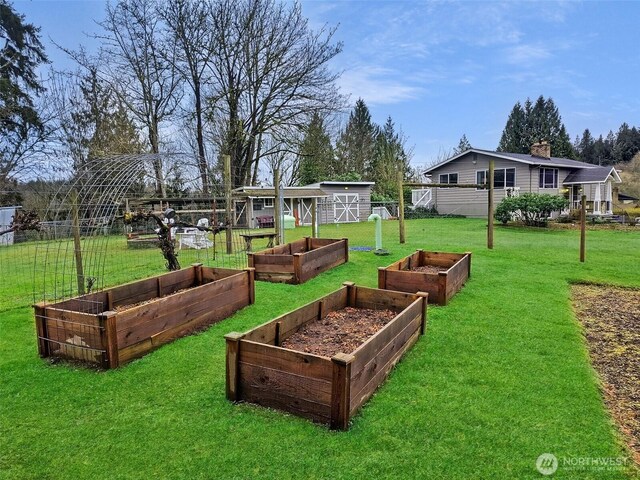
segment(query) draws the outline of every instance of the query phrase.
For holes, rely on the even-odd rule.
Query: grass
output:
[[[256,303],[199,335],[183,338],[116,371],[98,372],[66,365],[49,365],[37,357],[32,311],[26,306],[5,309],[0,316],[0,478],[51,479],[84,478],[223,478],[227,479],[482,478],[541,478],[534,465],[539,454],[551,452],[561,461],[556,478],[627,478],[638,474],[632,467],[604,469],[574,465],[578,458],[619,458],[626,453],[605,409],[569,299],[569,282],[578,280],[640,286],[637,267],[638,233],[594,230],[587,235],[587,262],[578,263],[578,232],[529,229],[496,229],[494,250],[486,250],[485,221],[466,219],[427,219],[407,222],[407,244],[397,244],[397,222],[383,222],[384,246],[392,255],[380,258],[369,252],[350,252],[350,262],[299,286],[256,283]],[[471,280],[447,307],[430,307],[428,331],[399,364],[388,381],[354,419],[350,432],[333,432],[298,418],[255,406],[230,404],[224,397],[225,332],[244,331],[325,294],[347,280],[375,287],[377,266],[384,266],[418,248],[445,251],[473,251]],[[373,245],[373,224],[323,226],[322,237],[350,237],[350,245]],[[1,295],[20,296],[26,284],[3,285]],[[309,233],[304,229],[287,232],[287,241]]]

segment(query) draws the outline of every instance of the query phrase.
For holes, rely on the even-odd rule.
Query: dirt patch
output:
[[[602,379],[604,399],[607,406],[627,441],[636,463],[640,464],[640,290],[594,285],[573,285],[572,292],[574,307],[578,318],[583,325],[592,363]]]
[[[420,272],[424,273],[437,274],[440,272],[446,271],[449,269],[446,267],[441,267],[428,265],[424,265],[426,266],[415,267],[411,269],[411,271]]]
[[[282,343],[282,347],[307,353],[329,357],[339,353],[351,353],[375,333],[381,329],[395,317],[396,313],[390,310],[378,310],[347,307],[340,310],[328,313],[323,319],[306,324],[297,332],[289,337]]]

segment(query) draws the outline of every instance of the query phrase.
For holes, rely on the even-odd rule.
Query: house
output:
[[[472,217],[486,217],[488,208],[488,191],[482,188],[456,188],[455,184],[485,184],[488,176],[489,160],[494,159],[494,201],[496,205],[506,196],[517,195],[524,193],[543,193],[559,195],[565,195],[569,201],[570,208],[579,208],[582,193],[586,195],[589,210],[596,214],[611,214],[613,207],[613,184],[621,183],[620,177],[612,166],[599,166],[565,158],[552,157],[549,144],[545,141],[532,145],[530,154],[498,152],[471,148],[444,161],[423,172],[433,184],[446,184],[452,187],[431,187],[429,207],[435,207],[440,214],[457,214]]]
[[[357,182],[326,181],[298,187],[282,187],[284,202],[284,214],[294,216],[298,225],[311,225],[311,207],[314,198],[318,203],[318,222],[322,224],[366,221],[371,212],[371,191],[376,182]],[[262,187],[244,186],[234,189],[233,194],[236,206],[236,225],[246,225],[252,228],[258,226],[257,217],[274,215],[275,187]]]

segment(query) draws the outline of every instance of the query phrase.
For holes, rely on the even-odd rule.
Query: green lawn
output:
[[[604,406],[569,299],[569,282],[581,280],[640,286],[638,263],[640,232],[588,231],[586,264],[578,263],[578,231],[496,228],[494,251],[486,250],[486,221],[466,219],[431,219],[407,221],[407,244],[398,245],[397,222],[384,222],[384,246],[392,255],[380,258],[369,252],[350,252],[350,262],[298,287],[256,282],[256,303],[201,334],[181,339],[115,371],[101,372],[65,365],[50,365],[37,357],[33,315],[28,306],[0,309],[0,478],[40,479],[105,478],[337,479],[378,478],[542,478],[534,466],[540,453],[553,453],[561,462],[554,478],[628,478],[638,474],[632,467],[605,469],[575,465],[581,459],[615,459],[626,454]],[[445,251],[473,251],[471,280],[447,307],[429,307],[428,332],[402,360],[384,385],[355,418],[349,432],[334,432],[296,417],[250,405],[233,405],[225,400],[225,332],[244,331],[337,288],[345,280],[375,287],[378,267],[386,265],[418,248]],[[322,226],[322,237],[350,237],[350,245],[373,245],[373,224]],[[1,296],[21,297],[29,282],[3,283]],[[287,241],[309,233],[305,228],[287,232]]]

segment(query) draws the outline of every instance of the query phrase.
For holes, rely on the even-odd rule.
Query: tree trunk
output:
[[[152,153],[156,154],[153,160],[153,164],[156,186],[156,193],[162,198],[166,198],[166,191],[164,181],[162,160],[159,154],[159,145],[158,122],[154,119],[149,127],[149,134]]]
[[[202,106],[200,85],[194,77],[194,92],[196,116],[196,130],[198,150],[198,166],[200,173],[202,184],[202,189],[203,195],[207,196],[209,193],[208,168],[205,153],[203,132],[202,113]]]

